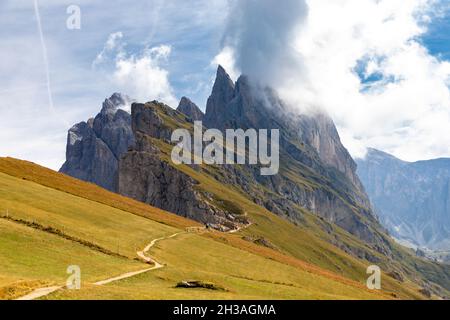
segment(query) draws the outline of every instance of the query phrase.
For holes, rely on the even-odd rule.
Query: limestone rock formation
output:
[[[219,67],[211,95],[208,100],[204,122],[206,127],[222,130],[229,129],[280,129],[280,173],[274,176],[260,176],[259,166],[238,166],[230,165],[220,166],[216,179],[221,183],[239,188],[254,202],[297,224],[304,224],[303,209],[314,213],[330,223],[334,223],[373,246],[379,251],[388,254],[389,246],[373,213],[367,196],[355,172],[356,165],[342,144],[332,120],[324,114],[304,115],[286,105],[271,88],[258,88],[242,75],[235,84],[223,68]],[[204,190],[199,191],[194,180],[176,167],[164,161],[156,142],[169,144],[173,130],[190,126],[197,110],[187,99],[183,99],[179,108],[184,114],[155,101],[145,104],[133,103],[131,116],[116,107],[125,101],[118,96],[114,95],[105,102],[101,112],[94,120],[76,126],[69,131],[68,158],[61,171],[85,180],[91,181],[109,189],[172,212],[204,222],[232,229],[239,223],[246,223],[245,219],[226,210]]]
[[[177,108],[177,111],[181,112],[193,121],[202,121],[204,117],[204,114],[196,104],[192,102],[189,98],[185,97],[182,97],[179,104]]]
[[[223,68],[219,67],[211,96],[208,100],[204,123],[206,127],[222,130],[241,128],[245,130],[249,128],[260,129],[280,129],[280,174],[263,178],[253,167],[246,168],[247,174],[242,173],[242,168],[226,167],[229,173],[223,178],[224,182],[239,185],[259,203],[263,204],[266,208],[297,223],[302,223],[302,214],[296,207],[300,206],[325,218],[367,242],[376,245],[379,251],[387,252],[386,241],[376,230],[380,226],[371,208],[370,202],[356,173],[356,164],[341,142],[333,121],[325,114],[308,115],[302,114],[284,103],[272,89],[256,87],[246,76],[241,76],[234,85]],[[263,193],[258,185],[272,191]]]
[[[450,159],[440,159],[415,162],[411,163],[398,159],[393,156],[375,149],[369,149],[365,158],[358,160],[358,172],[376,208],[381,220],[395,237],[417,246],[437,250],[450,250]]]
[[[131,102],[129,98],[118,93],[115,93],[103,103],[101,111],[94,119],[90,119],[86,122],[81,122],[73,126],[68,133],[66,152],[66,160],[59,172],[67,174],[76,178],[97,184],[111,191],[115,191],[116,187],[118,160],[123,153],[127,151],[128,147],[134,144],[134,138],[131,128],[131,119],[130,114],[120,108],[126,107]]]
[[[249,222],[242,218],[236,217],[230,212],[214,204],[215,200],[209,193],[196,188],[197,182],[189,176],[162,159],[158,148],[152,143],[152,139],[161,139],[165,141],[170,138],[171,129],[161,118],[157,111],[165,112],[169,116],[175,117],[177,112],[155,101],[145,104],[132,104],[132,126],[136,141],[134,148],[122,156],[119,162],[118,187],[117,191],[121,194],[177,214],[186,217],[199,221],[216,229],[224,231],[234,230]]]

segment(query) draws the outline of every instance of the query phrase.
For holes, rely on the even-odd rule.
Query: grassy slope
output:
[[[346,299],[353,298],[370,299],[379,298],[372,294],[366,289],[332,280],[307,271],[301,268],[297,268],[268,259],[197,235],[189,234],[182,234],[176,238],[164,241],[159,244],[152,250],[152,254],[168,265],[167,267],[150,274],[140,276],[103,288],[88,288],[78,292],[66,291],[56,294],[54,298],[82,298],[95,299],[99,297],[116,298],[125,296],[132,299],[138,298],[153,299],[184,299],[188,297],[210,299],[261,299],[265,298],[280,299]],[[179,289],[174,288],[175,284],[184,279],[199,279],[213,283],[225,289],[225,291],[218,291]]]
[[[0,173],[0,212],[4,212],[8,209],[13,218],[29,221],[37,221],[40,225],[50,226],[62,230],[69,235],[89,241],[109,250],[130,257],[135,257],[136,248],[142,248],[153,239],[175,233],[178,229],[149,220],[122,210],[117,209],[62,192],[57,192],[53,189],[33,183],[27,183],[22,180]]]
[[[359,251],[362,256],[369,255],[378,259],[377,265],[387,272],[400,272],[408,278],[421,286],[423,281],[439,283],[443,288],[438,288],[442,295],[448,296],[450,292],[450,265],[439,265],[418,257],[407,249],[396,244],[393,240],[389,240],[386,235],[380,234],[381,238],[386,238],[390,243],[394,259],[388,258],[368,246],[352,235],[335,225],[319,219],[315,215],[299,207],[304,223],[299,228],[250,201],[244,191],[230,185],[223,185],[213,177],[222,175],[221,168],[213,166],[202,166],[203,171],[197,171],[188,166],[175,166],[201,183],[199,188],[214,194],[215,198],[224,200],[235,204],[249,215],[255,224],[243,233],[250,235],[265,236],[285,253],[309,262],[358,281],[364,282],[366,278],[365,271],[368,265],[373,264],[366,261],[357,260],[328,244],[338,242]],[[312,181],[320,181],[320,187],[328,188],[328,183],[307,168],[289,158],[282,160],[283,165],[280,169],[296,184],[301,184],[308,188],[319,187]],[[192,125],[186,121],[185,116],[177,112],[167,115],[169,108],[159,104],[151,104],[167,126],[172,129],[182,127],[192,130]],[[389,277],[385,277],[384,288],[393,292],[401,292],[407,295],[417,295],[417,285],[401,284]],[[152,144],[156,145],[161,150],[163,159],[171,165],[170,156],[172,146],[160,140],[149,138]],[[258,185],[251,191],[257,195],[262,186]],[[328,190],[345,201],[347,201],[331,189]],[[358,214],[362,220],[368,219]]]
[[[61,238],[56,236],[8,221],[0,219],[0,299],[10,299],[26,294],[34,288],[59,284],[63,284],[69,275],[66,272],[68,265],[80,265],[83,280],[91,282],[102,279],[111,274],[121,274],[129,271],[143,269],[142,264],[133,260],[111,256],[92,250],[84,246]]]
[[[359,260],[330,244],[333,239],[333,235],[339,235],[340,240],[354,247],[360,247],[380,259],[380,267],[384,270],[388,270],[390,262],[385,257],[364,244],[346,231],[334,225],[327,225],[334,231],[329,234],[317,226],[324,223],[314,215],[304,211],[304,215],[306,224],[302,226],[297,226],[275,215],[246,198],[238,189],[220,183],[209,175],[195,170],[188,166],[181,165],[176,167],[200,182],[199,187],[213,194],[218,198],[226,199],[238,205],[247,213],[254,224],[241,233],[245,235],[250,235],[262,236],[270,240],[281,252],[351,279],[363,283],[367,280],[366,270],[369,265],[374,264],[364,260]],[[402,298],[412,297],[417,298],[421,297],[417,285],[406,283],[401,283],[386,275],[383,280],[383,288],[387,291],[391,292]],[[158,146],[163,154],[163,158],[169,163],[170,146],[158,140],[152,139],[152,143]],[[232,239],[231,243],[239,247],[246,245],[237,239]],[[411,259],[406,254],[403,259]],[[423,263],[428,266],[428,262]]]
[[[33,288],[40,281],[47,283],[64,283],[66,267],[70,264],[79,264],[82,268],[84,290],[75,292],[66,290],[50,297],[79,298],[255,298],[359,298],[364,299],[387,298],[391,297],[380,292],[370,292],[360,284],[282,253],[244,241],[237,235],[225,235],[214,232],[203,235],[183,234],[175,238],[159,242],[152,253],[168,266],[164,269],[106,286],[93,288],[89,285],[92,281],[120,274],[124,270],[134,270],[146,266],[133,260],[103,254],[56,236],[2,219],[0,226],[1,239],[9,239],[0,245],[0,286],[7,291],[5,287],[23,289],[19,281],[26,281]],[[135,246],[145,244],[151,239],[169,234],[186,226],[196,225],[193,222],[103,190],[97,187],[65,176],[33,164],[8,158],[0,160],[0,203],[0,211],[8,209],[11,216],[37,220],[40,224],[53,226],[60,229],[63,224],[66,233],[81,237],[112,250],[116,250],[117,239],[121,239],[119,252],[132,258]],[[174,285],[179,281],[192,278],[211,281],[225,288],[229,291],[216,291],[174,289]],[[415,296],[402,294],[403,297],[415,298]],[[36,250],[29,249],[36,246]]]

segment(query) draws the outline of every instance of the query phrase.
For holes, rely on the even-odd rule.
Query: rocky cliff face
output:
[[[256,203],[279,215],[299,224],[304,223],[303,210],[307,210],[339,226],[373,246],[380,252],[387,253],[389,249],[385,238],[379,231],[380,227],[371,210],[369,201],[355,172],[356,166],[345,148],[341,144],[336,128],[330,118],[324,115],[303,115],[287,107],[272,89],[254,87],[244,75],[234,84],[223,68],[219,67],[212,93],[209,99],[203,120],[206,127],[220,129],[280,129],[280,173],[274,176],[261,176],[258,166],[245,165],[241,166],[227,165],[215,168],[214,178],[223,184],[238,188]],[[78,125],[69,131],[68,159],[62,171],[82,179],[96,183],[109,189],[172,212],[227,229],[231,229],[247,223],[243,218],[228,209],[234,205],[222,205],[228,199],[213,199],[207,190],[197,188],[196,181],[177,167],[164,160],[157,144],[162,143],[170,148],[170,137],[174,129],[192,127],[192,120],[201,118],[197,107],[187,99],[182,99],[179,108],[180,112],[156,102],[144,104],[133,103],[131,117],[114,108],[121,99],[113,97],[106,101],[101,113],[92,122]],[[197,166],[195,170],[206,172]]]
[[[180,117],[179,113],[162,104],[155,101],[147,104],[132,104],[132,127],[136,142],[134,148],[122,156],[119,162],[118,187],[117,191],[121,194],[177,214],[186,217],[199,221],[221,231],[235,230],[249,223],[244,217],[237,216],[232,212],[216,205],[213,196],[204,190],[197,188],[198,182],[169,163],[163,160],[160,151],[152,139],[157,139],[166,142],[170,141],[171,133],[173,129],[164,121],[159,112],[163,113],[172,119]]]
[[[228,128],[276,128],[282,130],[282,143],[286,146],[290,140],[296,140],[313,149],[318,154],[321,162],[327,166],[332,167],[344,174],[360,192],[365,193],[356,173],[356,165],[351,156],[341,142],[339,135],[331,118],[324,114],[320,113],[309,115],[302,114],[285,105],[275,92],[269,88],[258,88],[253,86],[245,76],[241,76],[235,84],[223,68],[219,65],[212,93],[207,102],[206,113],[204,121],[205,126],[209,128],[216,128],[222,131]],[[365,205],[368,205],[367,196],[366,199],[359,199],[365,201]]]
[[[92,182],[112,191],[116,190],[117,171],[119,158],[134,142],[134,137],[131,128],[131,118],[128,112],[121,109],[131,103],[129,98],[120,94],[116,93],[104,101],[101,111],[94,119],[90,119],[86,122],[82,122],[75,125],[69,130],[68,135],[66,153],[66,160],[59,172],[61,172],[86,181]]]
[[[247,166],[245,175],[232,167],[227,167],[229,174],[223,179],[229,183],[241,185],[256,201],[272,211],[298,223],[302,222],[301,213],[295,208],[299,206],[319,215],[336,224],[365,241],[378,246],[381,251],[386,242],[375,230],[379,225],[371,210],[370,202],[356,173],[356,164],[342,144],[337,131],[331,119],[324,114],[304,115],[288,108],[272,89],[254,87],[244,75],[234,84],[223,68],[219,67],[212,94],[208,100],[204,124],[209,128],[215,128],[221,130],[241,128],[268,129],[280,129],[280,173],[272,177],[261,177],[257,171]],[[258,185],[262,185],[271,192],[260,193]]]
[[[441,159],[411,163],[400,160],[386,153],[374,149],[370,149],[365,159],[358,160],[358,172],[376,208],[381,220],[395,237],[406,240],[414,245],[439,250],[450,250],[450,159]]]
[[[187,99],[181,102],[178,111],[158,102],[133,103],[131,115],[119,109],[125,100],[116,95],[106,100],[100,113],[96,118],[76,125],[68,131],[67,160],[61,171],[81,179],[93,182],[108,189],[172,212],[204,223],[220,231],[232,231],[254,223],[255,227],[248,232],[262,232],[272,240],[277,239],[277,232],[283,232],[279,225],[274,225],[274,230],[258,230],[259,219],[275,219],[264,208],[298,225],[304,230],[337,246],[353,256],[416,276],[416,271],[429,281],[443,283],[448,288],[448,276],[438,268],[425,266],[425,260],[413,257],[394,246],[374,215],[366,193],[355,171],[356,165],[341,143],[335,127],[330,118],[323,114],[303,115],[285,105],[272,89],[254,87],[246,77],[240,77],[236,84],[232,81],[223,68],[219,67],[213,90],[208,102],[203,124],[210,128],[224,129],[280,129],[280,172],[273,176],[260,176],[260,165],[184,165],[178,166],[171,162],[170,154],[174,145],[170,140],[173,130],[181,128],[191,131],[197,112]],[[446,182],[442,178],[440,190],[435,197],[444,198]],[[390,188],[395,189],[410,182],[402,180]],[[407,191],[401,201],[411,201]],[[448,219],[441,223],[448,227]],[[336,226],[348,231],[353,237]],[[288,222],[282,225],[292,227]],[[419,179],[426,180],[426,175]]]
[[[207,102],[206,113],[204,118],[204,122],[206,126],[212,128],[223,129],[225,124],[221,121],[219,121],[220,117],[223,112],[226,112],[233,115],[233,110],[227,110],[226,105],[234,98],[235,92],[235,85],[229,76],[223,68],[219,65],[216,75],[216,77],[212,92]]]
[[[189,98],[185,97],[182,97],[179,104],[177,108],[177,111],[181,112],[193,121],[202,121],[204,117],[204,114],[196,104],[192,102]]]

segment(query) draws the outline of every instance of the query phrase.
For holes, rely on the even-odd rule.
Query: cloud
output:
[[[227,72],[230,76],[233,81],[236,81],[241,73],[242,72],[238,70],[236,66],[235,56],[235,52],[233,48],[228,46],[225,46],[219,54],[215,56],[211,64],[215,69],[219,65],[221,65]]]
[[[335,120],[345,144],[353,150],[374,146],[408,159],[442,156],[450,156],[446,140],[449,124],[446,81],[448,72],[445,61],[436,60],[419,41],[427,23],[435,21],[441,10],[436,1],[390,0],[375,1],[363,0],[256,1],[222,0],[163,1],[159,0],[138,1],[131,6],[124,0],[117,0],[112,7],[108,1],[78,0],[82,14],[82,30],[66,30],[66,8],[71,2],[56,0],[38,0],[46,47],[55,113],[50,111],[45,69],[39,37],[32,1],[0,0],[0,113],[0,154],[28,159],[56,169],[64,162],[64,146],[68,127],[60,119],[65,118],[71,125],[97,114],[103,100],[117,90],[144,101],[160,97],[174,104],[173,95],[188,95],[202,107],[210,93],[212,70],[209,62],[225,48],[214,63],[235,65],[235,78],[242,66],[249,66],[245,71],[286,90],[282,93],[300,107],[311,105],[327,109]],[[165,43],[171,44],[170,56],[156,58],[149,50]],[[149,71],[158,80],[152,81],[146,71],[134,72],[135,68]],[[123,71],[121,80],[114,76],[119,70]],[[93,62],[103,50],[101,57],[93,67]],[[139,86],[131,85],[138,78]],[[119,56],[124,63],[118,67]],[[112,34],[112,41],[105,41]]]
[[[167,70],[161,67],[161,63],[166,62],[171,52],[171,47],[166,45],[146,49],[141,55],[122,56],[117,58],[113,79],[122,92],[126,92],[130,96],[139,101],[159,100],[173,107],[177,106],[177,100],[174,95],[169,80],[169,74]]]
[[[427,24],[442,13],[439,0],[307,0],[305,9],[296,1],[300,7],[293,9],[294,4],[267,0],[261,8],[267,12],[254,11],[252,1],[237,4],[237,8],[243,12],[231,12],[230,22],[237,21],[236,25],[225,32],[225,37],[231,33],[238,41],[225,43],[235,49],[237,65],[243,70],[251,73],[276,88],[286,100],[300,109],[311,108],[327,110],[337,124],[342,140],[354,157],[364,157],[366,147],[379,148],[407,160],[416,160],[450,155],[450,144],[447,138],[450,134],[450,64],[431,55],[419,39],[427,32]],[[256,12],[259,16],[256,24],[251,15]],[[247,60],[250,66],[241,68]],[[273,12],[274,17],[266,17]]]
[[[170,83],[168,70],[163,67],[167,64],[172,51],[171,45],[162,45],[149,48],[149,47],[144,48],[141,52],[133,53],[127,52],[125,43],[123,41],[123,32],[116,32],[109,35],[102,51],[96,57],[93,63],[93,68],[103,68],[105,73],[112,73],[111,82],[117,91],[125,93],[134,99],[138,101],[144,102],[152,100],[159,100],[173,107],[177,106],[177,100],[174,95],[174,91]]]
[[[275,86],[288,80],[287,76],[293,70],[300,71],[302,62],[295,48],[291,46],[291,41],[298,29],[302,24],[307,15],[308,9],[304,0],[285,0],[281,1],[267,0],[248,0],[246,1],[235,1],[231,8],[224,37],[224,49],[221,53],[221,57],[235,62],[235,67],[255,81],[262,81],[269,85]],[[234,57],[228,57],[233,51]]]
[[[435,2],[418,0],[397,1],[387,0],[378,1],[366,0],[353,1],[352,0],[334,2],[320,1],[308,1],[310,13],[303,30],[295,41],[306,67],[307,89],[298,91],[299,102],[322,107],[329,112],[339,127],[344,142],[354,156],[359,157],[364,156],[364,147],[375,147],[392,153],[406,160],[415,160],[450,155],[450,145],[444,136],[450,133],[449,62],[441,61],[430,55],[425,47],[417,39],[426,32],[426,24],[433,12]]]
[[[122,44],[121,40],[123,37],[123,33],[119,31],[119,32],[112,33],[109,35],[107,40],[104,46],[102,52],[98,53],[92,65],[95,67],[104,62],[107,56],[114,52],[114,51],[118,51],[119,54],[123,54],[123,42]]]
[[[102,101],[116,91],[136,91],[143,101],[162,97],[170,103],[175,103],[171,96],[169,85],[139,90],[114,78],[117,57],[120,51],[124,52],[123,60],[147,70],[167,71],[157,73],[165,82],[170,77],[172,90],[181,96],[193,92],[191,98],[203,106],[210,91],[209,81],[212,73],[209,64],[211,59],[219,50],[220,36],[229,0],[203,0],[181,1],[145,0],[135,1],[131,7],[128,0],[116,0],[113,5],[108,1],[79,0],[75,3],[81,7],[81,30],[66,29],[67,7],[74,2],[57,0],[38,0],[43,33],[47,50],[52,96],[54,103],[54,113],[49,106],[45,68],[37,24],[32,1],[2,0],[0,4],[0,111],[0,155],[23,158],[57,170],[65,160],[65,146],[67,131],[71,125],[93,116],[100,110]],[[156,67],[152,55],[141,48],[147,45],[152,48],[164,43],[171,43],[170,63],[160,58]],[[141,78],[150,83],[144,72],[139,72]],[[206,83],[199,91],[194,92],[200,82]],[[185,75],[191,75],[191,79],[181,80]],[[97,61],[97,56],[103,49],[104,53]],[[110,41],[105,42],[111,34],[115,34]],[[147,56],[152,62],[144,63]],[[69,124],[64,123],[61,119],[66,119]],[[132,79],[130,74],[125,78]]]

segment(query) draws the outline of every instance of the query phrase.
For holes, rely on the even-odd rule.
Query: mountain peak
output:
[[[205,120],[205,124],[213,127],[216,123],[216,119],[218,119],[223,112],[229,102],[234,98],[235,92],[235,85],[228,74],[223,67],[219,65],[217,70],[216,77],[212,92],[207,102]]]
[[[234,90],[235,85],[231,78],[224,68],[220,65],[219,65],[216,73],[216,77],[213,89],[213,93],[214,95],[214,91],[224,89],[229,92],[230,91]]]
[[[131,127],[131,115],[122,109],[130,104],[132,100],[127,96],[119,93],[115,93],[109,98],[105,99],[100,112],[94,118],[90,118],[87,122],[82,122],[75,125],[70,129],[68,133],[66,153],[66,161],[61,168],[60,171],[76,178],[95,183],[109,190],[114,191],[117,168],[120,155],[127,151],[129,146],[134,145],[134,138]]]
[[[375,207],[382,222],[397,239],[404,240],[417,246],[437,250],[450,250],[450,231],[448,227],[450,222],[449,195],[448,182],[450,178],[450,162],[443,159],[429,160],[414,162],[403,161],[387,153],[374,149],[368,149],[365,159],[358,159],[358,173]]]
[[[220,76],[218,75],[223,76],[221,75],[228,77],[229,77],[228,73],[227,72],[223,66],[219,64],[217,68],[217,76]]]
[[[177,108],[177,110],[185,115],[195,121],[202,121],[204,116],[204,114],[196,104],[192,102],[189,98],[185,97],[182,97],[179,104]]]
[[[382,161],[391,161],[399,163],[408,163],[386,152],[373,148],[369,148],[368,147],[366,156],[364,160],[367,160],[372,162],[377,161],[377,162]]]
[[[103,103],[101,112],[109,114],[110,113],[115,114],[116,111],[120,108],[126,107],[127,106],[131,104],[132,99],[126,95],[119,93],[116,92],[111,95],[111,97],[107,98]]]

